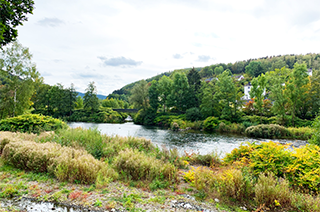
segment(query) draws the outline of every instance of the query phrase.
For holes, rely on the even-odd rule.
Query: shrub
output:
[[[249,121],[245,121],[241,124],[246,128],[257,125],[256,123],[253,123]]]
[[[318,115],[316,119],[314,121],[312,127],[314,131],[314,132],[310,140],[308,141],[311,143],[318,145],[320,145],[320,115]]]
[[[62,145],[63,146],[78,147],[80,146],[84,148],[91,154],[96,158],[99,159],[103,156],[103,150],[106,146],[106,143],[104,141],[104,137],[102,136],[100,131],[96,128],[83,129],[80,127],[76,128],[70,128],[59,130],[54,134],[50,136],[40,139],[40,142],[46,142],[53,141]]]
[[[255,194],[255,200],[258,206],[259,205],[264,205],[269,208],[273,208],[273,209],[277,206],[289,206],[290,204],[290,197],[289,182],[284,179],[279,179],[281,180],[276,179],[272,173],[265,174],[261,173],[259,176],[257,183],[254,188]]]
[[[11,141],[7,138],[5,138],[1,140],[0,143],[0,155],[1,155],[4,148],[6,144],[7,144]]]
[[[308,189],[318,192],[320,191],[320,171],[319,167],[320,161],[320,147],[315,145],[308,145],[298,148],[294,148],[292,154],[293,160],[287,168],[287,175],[288,179],[292,182],[292,184],[301,188]]]
[[[228,127],[227,126],[224,122],[220,122],[218,126],[218,131],[221,132],[227,132],[228,131]]]
[[[216,117],[212,117],[214,116],[206,118],[203,124],[204,130],[208,131],[212,131],[217,128],[217,127],[219,123],[219,119]]]
[[[284,145],[270,141],[271,142],[263,142],[252,151],[250,155],[250,161],[251,159],[250,166],[256,175],[258,175],[263,172],[270,172],[279,177],[283,177],[287,170],[287,166],[291,163],[292,159],[290,151],[286,151],[289,145]]]
[[[309,139],[314,135],[314,130],[312,128],[308,127],[304,127],[296,128],[290,127],[288,128],[287,128],[290,134],[290,136],[296,139],[308,140]]]
[[[127,149],[120,152],[118,156],[115,158],[113,163],[116,169],[120,172],[124,172],[127,176],[133,180],[145,180],[152,181],[155,179],[159,178],[163,180],[171,181],[176,179],[177,175],[177,170],[172,164],[163,162],[151,156],[148,156],[136,150]]]
[[[98,111],[94,113],[91,113],[90,111],[83,109],[79,109],[74,111],[72,115],[65,118],[69,121],[82,122],[86,122],[105,123],[123,123],[128,114],[124,113],[121,113],[114,111],[110,108],[105,108],[103,109]]]
[[[267,125],[261,124],[263,125],[252,126],[246,129],[245,132],[249,137],[264,138],[281,138],[286,137],[290,135],[289,131],[284,127],[277,125],[273,124]]]
[[[36,143],[32,141],[15,141],[7,144],[4,148],[2,158],[9,164],[25,170],[37,172],[47,172],[56,176],[59,180],[64,181],[83,183],[88,184],[93,183],[96,181],[99,171],[108,165],[95,159],[85,151],[67,147],[63,147],[56,143]]]
[[[213,171],[205,167],[199,167],[196,169],[191,170],[189,174],[191,177],[190,176],[190,181],[194,184],[195,188],[201,191],[202,190],[206,190],[204,191],[210,192],[214,191],[214,190],[217,185],[218,181]]]
[[[183,120],[179,119],[174,119],[170,125],[170,129],[174,131],[178,131],[180,129],[184,129],[186,128],[186,124]]]
[[[219,190],[223,196],[224,195],[225,195],[234,199],[242,201],[252,195],[253,193],[252,183],[246,178],[242,174],[241,170],[235,169],[227,169],[222,173],[220,177]]]
[[[39,133],[45,131],[54,131],[60,129],[67,128],[67,124],[66,124],[62,121],[58,119],[53,118],[49,116],[46,116],[34,114],[30,114],[26,115],[23,115],[11,118],[0,120],[0,131],[22,132],[35,133]]]
[[[246,144],[242,144],[237,148],[234,149],[223,158],[225,159],[223,159],[226,164],[230,164],[236,161],[250,160],[249,159],[252,152],[253,151],[257,148],[257,145],[255,143],[251,144],[248,141]]]
[[[147,108],[149,109],[143,110],[144,109],[139,110],[137,114],[134,117],[133,115],[133,120],[135,124],[152,125],[154,124],[154,121],[156,117],[156,110],[155,110],[152,108]]]
[[[195,121],[201,120],[202,118],[202,114],[200,112],[199,108],[193,107],[195,108],[191,108],[187,110],[186,111],[186,120],[194,122]]]
[[[221,159],[220,161],[219,155],[216,151],[212,151],[214,152],[205,155],[195,154],[194,153],[191,157],[191,161],[194,165],[195,164],[206,166],[213,166],[217,164],[221,164]]]

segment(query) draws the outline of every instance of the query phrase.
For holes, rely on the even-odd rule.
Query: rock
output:
[[[219,199],[215,198],[214,201],[218,203],[220,202]]]
[[[184,208],[187,209],[192,209],[192,206],[188,203],[184,205]]]
[[[243,206],[244,207],[239,207],[243,210],[246,211],[247,209],[247,208]]]

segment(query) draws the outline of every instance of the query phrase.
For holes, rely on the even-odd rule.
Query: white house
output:
[[[240,81],[244,79],[244,76],[242,75],[238,75],[240,76],[235,76],[235,80],[236,78],[239,82]]]
[[[243,100],[247,100],[247,101],[251,99],[249,92],[250,92],[253,86],[252,86],[250,82],[248,84],[244,86],[244,96],[242,98]],[[266,94],[266,89],[264,89],[263,94],[264,97]]]
[[[307,70],[307,74],[310,76],[312,76],[312,68],[311,68]]]

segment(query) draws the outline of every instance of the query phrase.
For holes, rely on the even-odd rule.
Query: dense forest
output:
[[[297,120],[311,120],[315,117],[319,110],[320,102],[320,77],[319,73],[320,61],[320,54],[310,54],[304,55],[295,55],[273,56],[225,64],[221,63],[199,68],[176,70],[172,72],[167,72],[149,79],[132,83],[114,92],[107,97],[110,99],[117,99],[128,100],[132,107],[149,111],[146,120],[143,119],[138,122],[146,124],[153,124],[153,118],[157,112],[162,113],[171,112],[181,114],[194,112],[192,120],[199,119],[204,119],[208,117],[213,116],[232,122],[240,122],[240,119],[245,116],[260,116],[260,122],[262,123],[262,117],[272,117],[277,118],[277,123],[288,126],[292,126],[296,125]],[[244,94],[244,86],[250,83],[252,89],[250,93],[251,99],[247,100],[243,98]]]

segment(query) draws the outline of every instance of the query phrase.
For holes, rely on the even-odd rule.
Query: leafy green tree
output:
[[[201,113],[206,117],[213,116],[219,117],[220,116],[220,112],[218,112],[222,109],[219,106],[219,100],[217,99],[216,90],[216,80],[214,80],[206,84],[204,81],[202,88],[201,102],[200,109]]]
[[[149,106],[148,84],[147,83],[145,80],[140,80],[133,88],[131,94],[132,92],[132,94],[129,100],[130,100],[131,104],[135,107],[133,108],[146,110]]]
[[[239,116],[238,109],[241,103],[240,98],[239,90],[236,87],[232,77],[230,76],[228,71],[224,71],[221,75],[218,76],[217,87],[217,91],[215,95],[215,98],[219,100],[219,103],[222,109],[221,114],[221,118],[224,119],[235,121],[238,117]]]
[[[173,85],[173,81],[168,77],[167,76],[163,76],[159,81],[158,86],[159,95],[160,99],[160,103],[163,107],[164,108],[164,112],[166,112],[167,105],[168,103],[168,99],[170,94],[172,90]]]
[[[271,109],[273,113],[279,117],[283,125],[285,121],[286,109],[286,105],[288,101],[288,100],[285,94],[285,83],[287,80],[288,75],[290,72],[290,70],[284,67],[280,69],[276,69],[267,73],[266,72],[267,85],[269,85],[268,90],[269,88],[271,93],[269,98],[273,101],[273,105]]]
[[[189,107],[199,107],[200,102],[199,101],[199,93],[201,86],[201,78],[198,72],[194,68],[194,66],[192,70],[191,69],[187,76],[188,80],[189,88],[190,100]]]
[[[169,100],[170,106],[174,106],[179,111],[186,111],[186,109],[188,109],[190,97],[189,87],[188,80],[185,74],[177,72],[173,76],[173,85],[171,94],[169,96]]]
[[[68,88],[64,90],[66,103],[64,108],[66,112],[70,113],[69,114],[70,117],[76,106],[77,96],[78,95],[77,92],[76,92],[73,84],[71,84],[70,88]]]
[[[208,77],[212,76],[214,72],[212,68],[213,67],[207,66],[203,68],[199,73],[200,76],[203,77]]]
[[[224,69],[222,66],[218,66],[220,67],[216,67],[214,70],[215,75],[217,76],[223,73]]]
[[[32,56],[29,52],[29,49],[24,47],[20,43],[15,42],[7,48],[2,51],[0,57],[0,78],[2,82],[1,92],[3,93],[2,95],[1,104],[3,108],[0,109],[3,115],[2,117],[9,116],[14,116],[22,114],[26,110],[30,108],[32,104],[31,100],[30,100],[35,90],[35,82],[39,80],[40,74],[37,72],[35,64],[31,62]]]
[[[118,102],[117,99],[112,98],[108,98],[103,100],[102,101],[101,105],[104,107],[107,107],[115,109],[119,109],[120,107]]]
[[[81,96],[77,96],[76,103],[76,104],[75,108],[78,109],[82,109],[83,107],[83,98]]]
[[[84,109],[90,111],[91,111],[92,114],[97,111],[98,111],[100,104],[99,105],[99,100],[97,96],[96,85],[95,87],[94,82],[90,82],[87,89],[86,90],[84,97],[83,103],[84,105]]]
[[[26,15],[28,14],[32,14],[34,7],[34,1],[32,0],[0,0],[0,48],[13,41],[14,41],[18,34],[17,31],[16,27],[20,25],[25,21],[27,21],[27,19]]]
[[[310,93],[311,97],[312,107],[311,113],[314,117],[318,111],[318,110],[320,107],[320,70],[315,70],[317,71],[313,71],[313,74],[311,78],[311,88]]]
[[[252,84],[252,88],[250,92],[250,96],[251,98],[255,98],[255,101],[253,105],[259,112],[260,116],[260,123],[262,123],[263,104],[263,102],[266,86],[266,78],[264,74],[262,74],[258,77],[253,79],[251,83]]]
[[[294,68],[290,75],[290,77],[287,83],[286,84],[286,89],[285,94],[288,99],[289,110],[291,114],[292,118],[292,126],[294,126],[294,121],[296,113],[297,108],[300,108],[301,105],[304,104],[305,96],[307,89],[306,85],[308,84],[308,80],[307,67],[305,63],[301,64],[295,63]]]
[[[160,105],[159,96],[158,81],[154,80],[153,80],[150,85],[148,93],[149,93],[149,103],[152,109],[156,112],[158,108]]]
[[[261,74],[265,72],[263,69],[262,65],[261,67],[261,62],[255,61],[250,62],[245,68],[246,72],[246,73],[253,77],[257,77]]]

